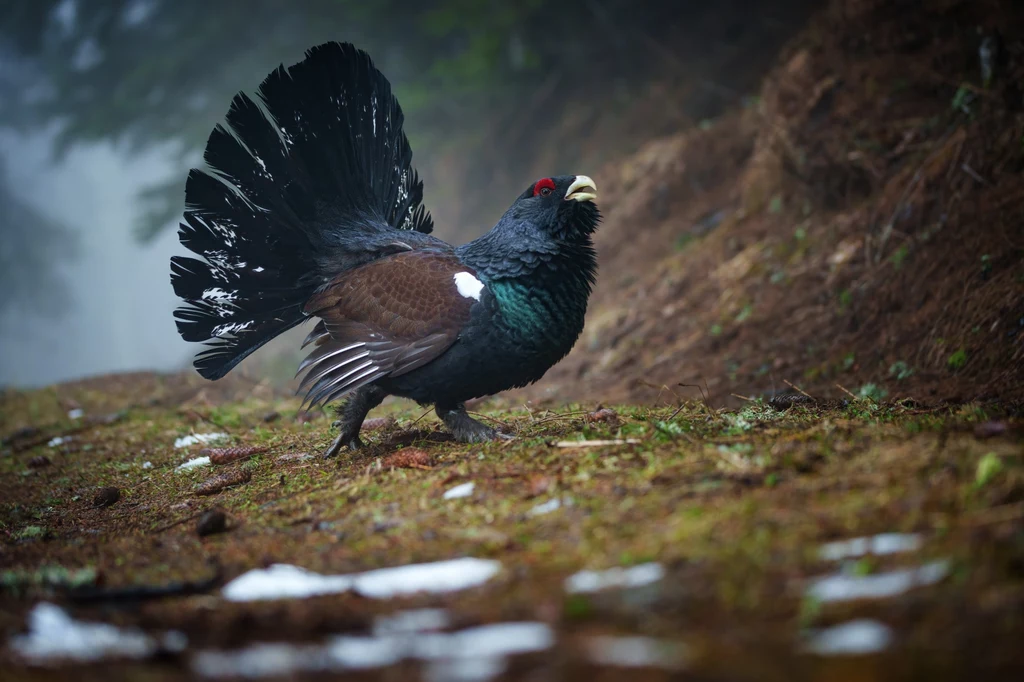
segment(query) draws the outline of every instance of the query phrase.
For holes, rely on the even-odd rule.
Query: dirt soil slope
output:
[[[606,219],[598,239],[602,270],[585,336],[572,354],[525,396],[551,399],[660,400],[681,384],[707,384],[714,402],[786,388],[786,379],[817,396],[851,393],[912,397],[924,403],[976,399],[1024,399],[1024,112],[1024,6],[1017,2],[940,0],[933,2],[834,2],[784,51],[754,104],[695,130],[651,142],[630,159],[609,165],[598,177]]]

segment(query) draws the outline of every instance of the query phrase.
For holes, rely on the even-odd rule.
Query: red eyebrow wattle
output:
[[[535,196],[539,195],[542,189],[546,188],[551,190],[555,190],[555,185],[554,181],[550,178],[544,178],[536,183],[533,190],[533,195]]]

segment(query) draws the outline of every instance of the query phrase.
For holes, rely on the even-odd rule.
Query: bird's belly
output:
[[[509,338],[496,338],[497,332],[461,339],[434,361],[406,375],[382,380],[379,385],[392,394],[413,399],[421,403],[455,404],[530,384],[538,380],[571,349],[573,342],[552,343],[539,347],[518,343]]]

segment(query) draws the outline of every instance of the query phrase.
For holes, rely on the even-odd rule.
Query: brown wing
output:
[[[439,356],[455,341],[480,293],[474,273],[451,254],[417,251],[409,251],[375,261],[340,275],[330,285],[307,302],[305,313],[322,318],[303,344],[315,343],[316,347],[300,365],[299,372],[307,372],[300,385],[310,405],[326,403],[348,392],[385,376],[397,376],[417,368]],[[458,281],[464,282],[461,293]],[[465,287],[468,276],[471,286]]]

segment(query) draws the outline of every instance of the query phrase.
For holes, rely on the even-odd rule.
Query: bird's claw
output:
[[[362,448],[364,444],[358,436],[350,436],[344,432],[339,434],[323,454],[323,459],[328,459],[337,455],[343,446],[347,446],[350,451],[354,451]]]

